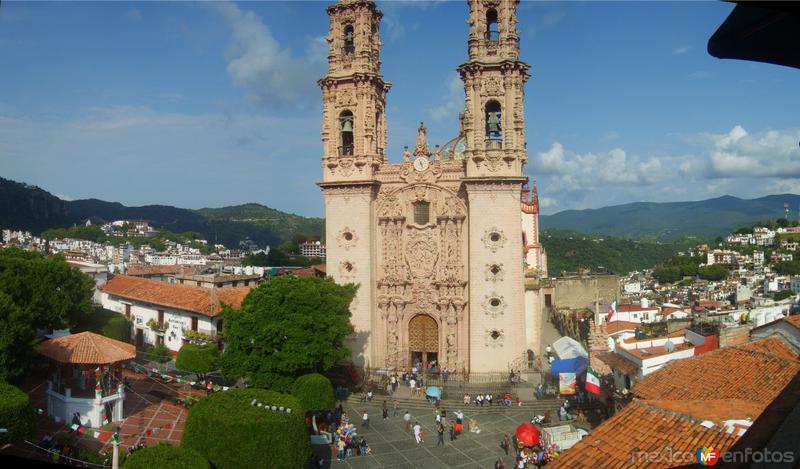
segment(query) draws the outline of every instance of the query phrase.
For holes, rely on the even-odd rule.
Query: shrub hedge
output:
[[[95,308],[73,331],[76,332],[91,331],[113,339],[122,341],[128,343],[131,341],[131,323],[120,313],[100,308]]]
[[[165,363],[169,362],[172,358],[172,354],[169,348],[162,344],[160,344],[153,347],[146,351],[146,357],[151,360],[160,363]]]
[[[319,411],[332,409],[335,405],[335,401],[333,387],[331,381],[326,377],[317,373],[312,373],[301,376],[295,380],[292,390],[292,395],[296,397],[307,411]]]
[[[182,439],[182,447],[193,449],[205,457],[217,469],[230,469],[246,467],[277,469],[297,469],[305,467],[311,455],[310,443],[303,419],[305,411],[298,399],[290,395],[262,389],[231,389],[224,392],[215,393],[201,400],[191,408]],[[250,404],[254,399],[259,403],[292,408],[292,413],[268,410]]]
[[[153,468],[166,469],[210,469],[210,464],[204,457],[197,452],[187,448],[179,447],[175,447],[162,443],[160,443],[155,446],[143,448],[132,453],[126,460],[124,466],[125,469],[149,469]]]
[[[188,343],[182,346],[178,353],[175,366],[179,370],[196,373],[202,378],[203,375],[217,369],[218,360],[220,355],[219,347],[215,343],[211,343],[204,345],[200,345]]]
[[[35,411],[27,394],[18,388],[10,384],[4,382],[0,382],[0,427],[9,430],[5,433],[0,433],[0,444],[4,444],[14,442],[26,438],[32,438],[35,433]]]

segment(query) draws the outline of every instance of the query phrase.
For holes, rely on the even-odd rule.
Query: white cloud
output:
[[[458,117],[458,113],[463,111],[464,101],[464,94],[463,83],[458,74],[454,72],[450,75],[446,81],[446,93],[441,104],[427,111],[433,121],[440,122],[449,119],[454,119]]]
[[[233,3],[210,3],[209,7],[223,17],[231,29],[232,35],[227,54],[228,64],[227,71],[234,83],[247,89],[249,98],[258,103],[267,106],[287,106],[305,102],[312,96],[317,97],[316,81],[324,72],[324,60],[319,60],[327,53],[327,49],[322,50],[321,43],[325,38],[310,38],[305,57],[296,57],[276,40],[258,15],[251,11],[243,11]]]
[[[539,200],[539,205],[542,209],[546,209],[554,206],[557,205],[557,200],[553,198],[549,197],[541,197],[540,195]]]
[[[673,49],[672,54],[675,55],[681,55],[686,53],[692,48],[689,46],[683,46]]]
[[[781,131],[771,130],[753,135],[749,134],[742,126],[738,125],[725,134],[717,134],[707,133],[701,135],[709,149],[710,177],[768,177],[789,178],[800,177],[800,149],[797,144],[800,139],[800,129],[785,130]]]

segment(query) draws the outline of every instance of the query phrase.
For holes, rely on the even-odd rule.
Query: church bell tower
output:
[[[527,64],[519,60],[519,45],[516,10],[519,0],[469,0],[469,16],[468,61],[458,68],[465,87],[465,109],[463,124],[466,141],[464,156],[467,176],[463,179],[469,203],[470,289],[470,370],[475,371],[497,370],[499,362],[512,368],[510,357],[521,355],[526,348],[524,300],[523,241],[520,226],[520,193],[525,180],[522,170],[527,158],[524,128],[524,85],[529,76]],[[486,275],[485,271],[497,271],[502,273],[491,278]]]
[[[380,48],[379,27],[382,14],[372,0],[340,0],[326,8],[330,19],[330,27],[327,39],[329,45],[328,74],[319,80],[323,99],[322,140],[323,148],[322,162],[323,180],[319,184],[323,192],[326,220],[327,274],[338,283],[352,283],[361,285],[350,308],[355,329],[347,345],[353,352],[353,358],[359,365],[369,365],[375,345],[373,338],[374,269],[371,256],[375,248],[374,202],[378,186],[374,173],[385,160],[386,131],[385,112],[385,97],[391,85],[383,80],[380,69]]]

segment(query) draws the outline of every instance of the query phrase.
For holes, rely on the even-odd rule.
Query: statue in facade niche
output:
[[[410,153],[408,150],[408,146],[406,146],[404,147],[403,156],[403,161],[405,162],[409,162],[410,160]]]
[[[426,134],[427,132],[422,121],[418,129],[418,134],[417,141],[414,153],[414,156],[425,156],[427,157],[431,155],[431,152],[428,146],[426,139]]]

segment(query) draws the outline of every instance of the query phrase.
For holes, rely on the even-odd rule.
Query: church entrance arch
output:
[[[430,316],[426,315],[418,315],[409,320],[408,330],[410,357],[412,364],[419,362],[426,365],[432,361],[438,361],[439,345],[439,330],[437,322]]]

